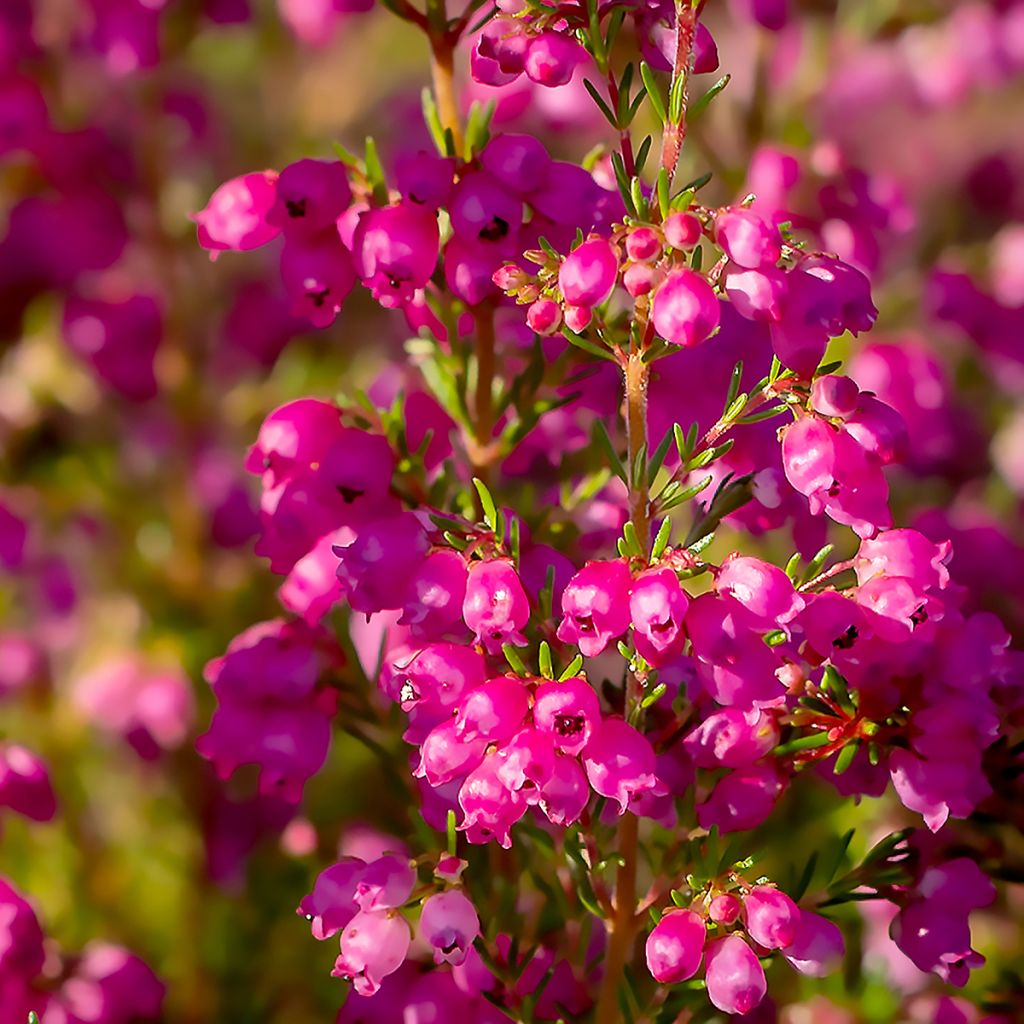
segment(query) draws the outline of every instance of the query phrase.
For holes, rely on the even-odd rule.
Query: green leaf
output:
[[[652,109],[660,123],[664,124],[668,118],[664,102],[653,71],[646,62],[641,61],[640,66],[641,79]]]
[[[665,552],[671,539],[672,529],[672,523],[669,517],[665,516],[659,528],[652,546],[650,560],[652,564],[658,560]]]
[[[367,179],[371,186],[375,201],[385,206],[389,200],[388,192],[384,173],[375,142],[369,135],[366,139],[365,152],[365,159]]]
[[[457,820],[456,813],[453,809],[449,809],[447,815],[447,848],[449,856],[455,856],[457,849]]]
[[[776,746],[772,751],[773,755],[779,757],[806,750],[816,749],[828,745],[831,741],[827,731],[821,731],[799,737],[798,738]]]
[[[692,121],[700,117],[714,99],[724,90],[731,80],[731,75],[726,74],[717,81],[700,97],[690,105],[688,112],[688,120]]]
[[[615,356],[606,348],[592,341],[588,338],[582,335],[576,334],[567,328],[563,328],[562,332],[564,336],[569,343],[593,356],[613,362],[616,362]]]
[[[421,93],[421,99],[424,121],[438,152],[442,156],[446,156],[446,147],[444,130],[432,91],[429,87],[424,87]]]
[[[622,538],[627,551],[630,556],[641,556],[643,553],[635,526],[632,521],[627,520],[623,527]]]
[[[497,519],[496,506],[493,498],[487,486],[479,478],[473,477],[472,482],[479,496],[483,513],[484,522],[493,532],[497,533]]]
[[[814,555],[803,575],[803,581],[808,582],[818,575],[834,549],[834,544],[827,544]]]
[[[509,643],[507,643],[502,646],[503,653],[507,662],[514,672],[521,677],[526,677],[530,674],[527,669],[515,646]]]
[[[642,142],[638,150],[634,160],[637,176],[641,175],[645,166],[652,146],[653,140],[652,136],[647,135]],[[638,99],[643,95],[638,93]]]
[[[583,84],[603,115],[612,127],[618,130],[619,126],[618,119],[600,93],[596,86],[588,79],[584,77]]]
[[[579,673],[583,666],[584,662],[582,655],[577,655],[563,671],[558,678],[561,682],[574,677]]]
[[[646,709],[655,704],[665,693],[667,689],[666,684],[658,684],[653,690],[642,699],[641,704],[641,708]]]
[[[659,208],[662,220],[668,217],[671,210],[670,203],[670,184],[667,170],[663,167],[659,169],[656,186]]]
[[[627,212],[635,218],[639,215],[632,194],[630,178],[626,171],[623,159],[620,153],[616,151],[611,153],[610,157],[615,175],[618,188]]]
[[[689,469],[697,469],[702,468],[728,453],[734,445],[734,439],[729,439],[722,444],[703,451],[699,453],[690,460],[689,465]]]
[[[546,641],[542,641],[539,646],[538,653],[538,660],[540,673],[544,678],[553,679],[554,675],[551,650],[550,646]]]
[[[742,380],[742,376],[744,367],[743,361],[739,360],[735,365],[732,372],[724,406],[727,411],[738,396]]]
[[[744,417],[738,421],[741,424],[751,424],[765,420],[777,415],[788,410],[789,406],[785,404],[782,404],[759,410]]]
[[[612,472],[628,487],[628,474],[622,461],[616,452],[603,420],[596,419],[592,428],[592,442],[603,449]]]
[[[661,468],[673,442],[674,435],[672,430],[666,432],[660,443],[651,458],[648,468],[648,484],[652,484]]]
[[[691,500],[703,491],[712,483],[713,475],[708,475],[697,483],[684,488],[679,481],[670,481],[660,493],[657,498],[660,511],[667,512]]]
[[[806,893],[814,874],[818,860],[818,852],[814,851],[810,855],[798,880],[791,890],[789,894],[792,900],[798,903]]]
[[[688,182],[681,191],[684,193],[688,191],[695,193],[707,185],[713,179],[713,173],[709,171]]]
[[[785,570],[786,574],[792,582],[796,583],[800,577],[800,567],[802,560],[801,556],[798,552],[793,554],[787,563]]]
[[[625,129],[631,121],[630,112],[630,94],[634,73],[632,62],[626,64],[618,86],[618,96],[617,123],[620,128]]]
[[[683,120],[683,105],[685,100],[687,81],[686,73],[679,73],[673,79],[669,88],[668,121],[674,125],[678,125]]]

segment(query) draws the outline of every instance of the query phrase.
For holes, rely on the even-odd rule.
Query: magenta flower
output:
[[[702,960],[706,935],[706,923],[700,915],[690,910],[675,909],[667,912],[650,933],[646,942],[646,959],[648,968],[653,977],[662,984],[676,984],[692,977],[697,971]]]
[[[462,612],[467,627],[474,632],[476,640],[492,653],[500,652],[503,643],[522,645],[527,643],[521,631],[528,621],[530,612],[528,599],[518,575],[510,562],[495,560],[475,562],[470,566]]]
[[[456,735],[467,741],[478,739],[500,744],[510,739],[519,729],[529,709],[529,694],[521,679],[511,676],[506,676],[493,679],[469,691],[465,696],[455,720]]]
[[[540,85],[551,87],[561,86],[568,83],[577,67],[587,59],[586,50],[570,35],[552,31],[546,31],[530,39],[526,50],[523,68],[528,78]]]
[[[783,781],[775,768],[767,764],[759,764],[750,767],[731,771],[717,782],[708,800],[697,808],[698,821],[703,828],[710,828],[716,824],[723,833],[749,830],[757,827],[767,819],[784,787]]]
[[[334,161],[303,159],[284,168],[278,177],[275,202],[267,217],[268,222],[283,231],[286,236],[310,237],[334,225],[351,201],[351,193],[344,164]]]
[[[839,927],[827,918],[807,910],[801,910],[796,932],[792,942],[782,951],[786,959],[800,973],[813,977],[823,977],[837,967],[845,954],[845,943]]]
[[[277,236],[281,229],[269,221],[269,215],[276,202],[277,173],[270,170],[243,175],[225,182],[214,192],[205,208],[192,216],[197,225],[199,245],[210,251],[211,259],[215,259],[218,253],[225,250],[244,251],[262,246]]]
[[[367,864],[356,880],[354,899],[360,910],[368,912],[398,908],[409,899],[416,881],[415,867],[406,855],[386,854]]]
[[[433,895],[424,901],[419,924],[419,934],[434,949],[434,961],[438,964],[445,962],[455,965],[462,964],[476,936],[480,934],[480,923],[476,910],[471,902],[461,890],[455,889]]]
[[[578,755],[589,742],[601,722],[598,697],[589,684],[583,678],[572,678],[567,680],[543,682],[537,688],[534,695],[533,717],[537,728],[551,734],[556,746],[568,755]]]
[[[590,792],[587,779],[576,758],[569,756],[556,756],[551,774],[541,789],[539,807],[551,823],[560,826],[568,826],[579,820],[589,800]]]
[[[739,935],[730,934],[709,944],[706,951],[706,980],[708,997],[714,1006],[726,1013],[746,1014],[759,1005],[765,996],[767,989],[763,968],[753,950]]]
[[[466,778],[459,791],[458,801],[465,815],[459,830],[464,831],[470,843],[484,844],[493,839],[506,849],[511,847],[510,829],[525,813],[527,804],[520,792],[506,788],[498,774],[501,766],[500,759],[495,755],[489,755]]]
[[[360,907],[356,900],[356,888],[366,866],[363,860],[353,857],[346,857],[319,873],[311,893],[302,899],[296,912],[310,921],[313,937],[319,940],[330,938],[344,928],[359,911]]]
[[[628,810],[630,800],[642,793],[653,792],[665,789],[657,778],[655,755],[649,741],[639,732],[621,719],[607,718],[600,725],[582,753],[583,764],[592,788],[600,795],[617,801],[620,815]]]
[[[409,627],[414,635],[424,637],[441,636],[461,623],[469,570],[462,555],[449,550],[437,550],[428,555],[412,578],[406,594],[400,623]]]
[[[792,944],[798,932],[801,912],[786,894],[771,886],[759,885],[751,889],[743,899],[745,925],[748,933],[755,942],[768,949],[784,949]]]
[[[420,762],[413,773],[416,778],[424,778],[432,786],[437,787],[465,775],[480,765],[487,744],[485,739],[466,740],[457,734],[454,720],[448,719],[435,727],[424,739],[420,748]]]
[[[732,262],[745,269],[758,270],[766,266],[773,267],[781,257],[781,246],[778,230],[751,210],[743,208],[728,208],[718,212],[715,221],[716,240]]]
[[[296,316],[305,318],[316,327],[323,328],[332,324],[356,280],[349,253],[335,237],[321,236],[309,239],[298,236],[287,240],[281,252],[280,270],[282,282],[291,302],[291,311]]]
[[[655,294],[652,309],[652,319],[658,334],[668,342],[688,348],[698,345],[711,336],[719,325],[720,307],[718,298],[705,278],[691,270],[680,268],[670,272]]]
[[[501,762],[497,775],[509,789],[521,791],[530,804],[540,801],[539,791],[548,783],[554,771],[557,754],[552,736],[535,728],[526,727],[520,731],[495,753]]]
[[[734,553],[726,558],[716,576],[715,585],[718,593],[732,597],[743,606],[750,617],[751,628],[766,631],[785,627],[797,616],[804,606],[804,599],[796,593],[793,583],[783,570],[763,560]]]
[[[416,291],[427,283],[437,263],[439,240],[437,219],[434,212],[410,202],[401,202],[396,205],[369,210],[360,217],[353,236],[352,252],[355,272],[381,305],[391,308],[411,299]]]
[[[771,751],[780,741],[780,729],[776,716],[770,712],[759,709],[744,711],[734,708],[726,708],[711,714],[684,738],[683,745],[695,765],[706,768],[728,767],[733,768],[750,766]]]
[[[340,942],[341,953],[331,974],[352,982],[355,992],[362,996],[372,996],[379,990],[382,980],[396,971],[405,961],[411,940],[411,931],[405,919],[394,912],[382,911],[360,911],[346,926],[342,932]]]
[[[14,812],[37,822],[51,821],[56,814],[57,804],[46,764],[36,755],[24,747],[12,744],[1,744],[0,749],[0,808],[7,808]]]
[[[576,644],[584,656],[593,657],[601,653],[612,639],[622,635],[629,626],[629,592],[632,582],[628,566],[621,560],[604,562],[590,562],[575,574],[566,587],[561,599],[563,617],[556,634],[563,642]]]
[[[493,137],[481,153],[481,160],[485,169],[507,189],[517,194],[527,196],[540,186],[544,180],[551,162],[551,158],[541,142],[531,135],[500,134]]]
[[[641,574],[633,583],[629,598],[629,607],[637,650],[652,666],[659,667],[671,660],[682,651],[685,641],[682,624],[690,601],[679,583],[675,572],[670,569],[654,569]]]
[[[614,246],[604,238],[591,238],[573,250],[564,260],[559,270],[558,281],[560,291],[569,305],[590,308],[601,304],[608,299],[615,285],[618,271],[618,254]]]

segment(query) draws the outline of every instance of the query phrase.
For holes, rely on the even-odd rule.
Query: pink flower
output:
[[[382,979],[395,972],[405,960],[411,940],[410,928],[404,918],[394,912],[384,911],[360,911],[344,928],[340,941],[341,953],[331,974],[351,980],[356,993],[362,996],[372,996],[379,990]]]
[[[628,567],[622,560],[604,562],[590,562],[575,574],[563,592],[562,607],[563,617],[557,632],[558,638],[564,642],[577,644],[582,654],[591,658],[602,652],[609,641],[621,635],[629,626],[629,592],[632,582]]]
[[[684,347],[693,347],[706,340],[718,327],[720,315],[719,300],[705,278],[691,270],[680,268],[670,272],[655,294],[652,309],[652,319],[658,334],[668,342]]]
[[[470,567],[462,610],[466,625],[474,632],[477,642],[482,644],[491,653],[498,653],[504,644],[522,645],[527,642],[521,631],[527,624],[530,612],[528,599],[518,575],[511,563],[503,560],[474,562]]]
[[[278,235],[281,229],[270,222],[269,215],[276,202],[277,173],[270,170],[243,175],[225,182],[214,192],[205,208],[192,216],[197,225],[199,245],[211,252],[211,260],[224,250],[246,251],[262,246]]]
[[[766,994],[767,988],[763,969],[757,957],[746,942],[738,935],[732,934],[711,943],[706,949],[706,980],[708,997],[714,1006],[726,1013],[745,1014],[759,1005]]]
[[[628,810],[630,801],[639,794],[664,789],[656,774],[656,759],[649,741],[634,728],[621,719],[609,718],[603,721],[583,751],[582,757],[587,776],[592,787],[598,794],[617,801],[620,815]]]
[[[646,961],[652,976],[661,984],[676,984],[692,977],[697,971],[702,960],[706,933],[706,923],[700,915],[690,910],[676,909],[666,913],[650,933],[646,943]]]
[[[436,894],[424,901],[419,926],[420,934],[434,950],[435,963],[462,964],[473,941],[480,932],[480,922],[474,906],[461,890],[456,889]]]

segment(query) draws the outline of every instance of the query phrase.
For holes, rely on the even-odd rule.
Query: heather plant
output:
[[[778,83],[764,53],[793,23],[786,3],[502,3],[386,2],[429,55],[433,82],[421,95],[422,133],[309,146],[278,170],[237,163],[191,218],[210,261],[185,258],[157,231],[160,272],[136,289],[112,271],[130,237],[88,221],[66,267],[47,250],[32,288],[61,295],[63,338],[103,387],[135,404],[166,401],[163,426],[138,412],[152,453],[188,444],[184,488],[209,519],[210,541],[231,550],[256,537],[240,590],[274,586],[277,601],[238,601],[228,642],[205,665],[198,709],[184,673],[167,659],[126,651],[76,675],[68,696],[77,714],[168,786],[204,835],[206,884],[239,885],[260,837],[277,835],[307,894],[287,903],[281,870],[219,914],[222,940],[259,899],[298,962],[315,956],[340,1022],[506,1021],[925,1020],[1011,1023],[1022,1011],[1020,979],[988,969],[976,934],[982,912],[1013,922],[1019,838],[1020,656],[1011,646],[1019,593],[993,600],[975,580],[1013,541],[982,557],[942,508],[924,509],[906,480],[939,477],[955,493],[971,451],[940,356],[921,339],[872,340],[881,300],[914,220],[900,192],[823,141],[807,162],[762,141],[755,116]],[[69,951],[44,938],[45,920],[15,884],[0,884],[0,1023],[155,1020],[175,996],[135,952],[92,936]],[[335,376],[319,372],[279,403],[250,395],[263,420],[246,457],[214,391],[203,390],[204,441],[158,359],[165,327],[198,380],[270,369],[291,336],[322,331],[352,352],[375,355],[376,380],[354,360]],[[1021,301],[1015,232],[1002,229],[988,285],[947,269],[916,299],[976,339],[993,373],[1015,357],[1007,338]],[[44,550],[29,488],[0,498],[3,571],[54,619],[75,605],[65,560]],[[753,32],[762,46],[741,173],[722,168],[706,126],[732,89],[716,41]],[[985,76],[985,60],[957,62],[956,88],[933,94],[919,48],[958,28],[987,38],[1002,83],[1021,56],[996,30],[1020,24],[1004,12],[917,30],[901,53],[927,104],[956,103]],[[46,759],[17,734],[0,742],[0,816],[47,822],[64,811]],[[99,3],[89,43],[115,77],[159,64],[158,6],[140,11]],[[38,659],[61,644],[50,631],[3,635],[0,693],[52,702]],[[507,127],[521,96],[540,106],[560,90],[576,90],[572,119],[599,144]],[[30,88],[9,89],[11,136],[46,173],[54,138]],[[206,318],[180,273],[208,295],[232,280],[224,353],[192,353],[184,324]],[[320,46],[366,5],[288,2],[279,12],[303,45]],[[55,179],[61,211],[24,199],[5,246],[21,252],[52,219],[65,222],[83,188]],[[999,472],[1017,481],[1014,420],[1000,429]],[[348,791],[361,784],[371,825],[350,820]],[[216,615],[198,573],[193,620]],[[227,278],[248,260],[270,278]],[[243,464],[258,494],[253,508],[237,474]]]

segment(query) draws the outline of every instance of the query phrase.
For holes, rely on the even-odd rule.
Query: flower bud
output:
[[[696,973],[701,963],[706,935],[706,923],[700,915],[690,910],[676,909],[666,913],[650,933],[646,943],[646,961],[651,974],[661,984],[677,984],[690,978]]]
[[[671,272],[655,293],[652,318],[658,334],[670,343],[686,347],[692,347],[706,340],[718,326],[720,315],[720,307],[718,298],[704,277],[689,269],[679,268]]]
[[[719,212],[715,219],[715,239],[732,262],[742,267],[755,270],[776,264],[781,256],[781,248],[778,230],[752,211],[744,208],[727,208]]]
[[[800,912],[793,901],[786,894],[771,886],[756,886],[743,898],[746,930],[754,941],[768,949],[780,949],[790,946],[796,936],[800,919]]]
[[[852,414],[857,407],[860,392],[858,386],[851,378],[833,374],[829,374],[816,378],[811,387],[811,404],[814,410],[824,416],[840,418],[844,419]]]
[[[636,262],[646,262],[654,259],[660,255],[663,247],[661,239],[656,231],[649,227],[640,227],[635,229],[627,236],[625,244],[628,258]]]
[[[731,893],[723,893],[716,896],[711,900],[708,910],[710,919],[718,924],[729,925],[735,922],[739,917],[742,907],[739,899]]]
[[[560,291],[568,304],[590,308],[601,304],[611,295],[618,274],[618,255],[614,246],[604,238],[593,238],[584,242],[569,254],[560,267],[558,279]]]
[[[530,39],[524,62],[524,69],[528,78],[537,84],[550,87],[566,85],[570,80],[577,66],[586,59],[586,54],[581,45],[568,35],[552,31],[546,31]]]
[[[684,250],[692,248],[700,241],[703,232],[700,220],[693,214],[677,212],[669,215],[662,224],[662,230],[668,244],[677,250]]]
[[[588,327],[591,322],[593,317],[592,310],[588,308],[577,306],[567,306],[564,311],[564,318],[566,326],[575,333],[581,333]]]
[[[706,950],[706,980],[708,997],[714,1006],[726,1013],[744,1015],[759,1005],[765,996],[767,989],[763,968],[750,946],[740,936],[732,934],[711,943]]]
[[[540,298],[531,304],[527,311],[527,322],[531,330],[542,336],[550,336],[558,330],[562,317],[561,309],[557,303],[547,298]]]

